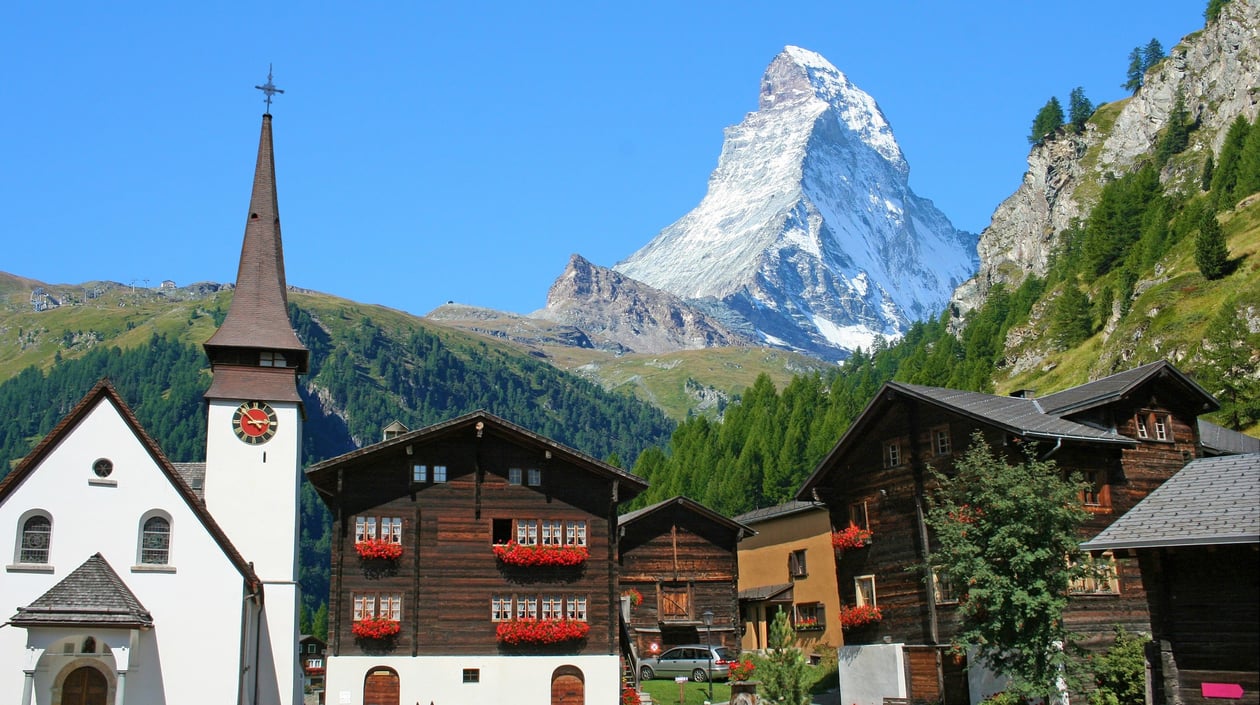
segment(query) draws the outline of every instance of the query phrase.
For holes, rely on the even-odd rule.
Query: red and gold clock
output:
[[[253,445],[261,444],[268,441],[275,435],[278,424],[278,419],[274,410],[266,402],[250,401],[242,404],[235,412],[232,419],[233,431],[242,442]]]

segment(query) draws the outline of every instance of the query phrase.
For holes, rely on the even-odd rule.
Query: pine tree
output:
[[[1251,128],[1245,117],[1239,115],[1231,125],[1227,132],[1218,157],[1212,180],[1212,201],[1218,210],[1229,210],[1236,204],[1235,190],[1241,170],[1242,153]]]
[[[1204,213],[1200,222],[1200,228],[1195,245],[1195,260],[1200,272],[1206,279],[1211,280],[1219,279],[1225,275],[1228,263],[1228,250],[1224,235],[1214,212],[1209,210]]]
[[[760,686],[762,698],[771,703],[783,703],[787,705],[804,705],[809,702],[809,694],[806,685],[806,664],[801,650],[793,645],[795,638],[795,633],[789,623],[787,612],[780,610],[771,624],[768,642],[769,650],[763,667]]]
[[[1142,52],[1142,70],[1143,74],[1160,62],[1166,56],[1161,44],[1156,38],[1152,38],[1144,48]]]
[[[1209,23],[1215,22],[1218,18],[1225,5],[1230,1],[1228,0],[1209,0],[1204,12],[1205,20]]]
[[[1078,132],[1082,130],[1086,122],[1092,115],[1094,111],[1094,107],[1092,103],[1085,95],[1083,87],[1078,86],[1071,91],[1069,102],[1069,121],[1074,130]]]
[[[1200,181],[1200,189],[1205,192],[1210,191],[1215,165],[1214,159],[1212,154],[1208,154],[1203,169],[1202,175]]]
[[[1156,153],[1156,163],[1162,167],[1173,156],[1181,152],[1188,146],[1190,133],[1192,126],[1183,96],[1179,90],[1175,98],[1174,104],[1169,114],[1167,126],[1157,146]]]
[[[1056,97],[1051,97],[1037,114],[1034,120],[1031,133],[1028,138],[1030,144],[1040,145],[1048,135],[1052,134],[1063,125],[1064,116],[1061,104]]]
[[[1260,190],[1260,117],[1251,125],[1240,151],[1237,182],[1234,191],[1234,198],[1240,199]]]
[[[1236,301],[1227,301],[1209,323],[1201,354],[1205,363],[1198,376],[1200,382],[1221,404],[1220,414],[1230,428],[1239,431],[1260,420],[1260,364],[1252,354],[1260,345],[1260,336],[1249,331],[1245,317]]]
[[[1093,319],[1091,303],[1087,294],[1083,292],[1072,282],[1068,282],[1063,291],[1053,304],[1050,323],[1050,335],[1056,346],[1064,350],[1072,348],[1090,337],[1093,332]]]
[[[1144,78],[1144,72],[1141,47],[1135,47],[1131,52],[1129,56],[1129,66],[1126,74],[1127,80],[1121,87],[1135,94],[1142,87]]]

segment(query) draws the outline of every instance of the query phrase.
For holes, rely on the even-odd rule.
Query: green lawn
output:
[[[676,705],[681,702],[685,705],[702,705],[708,698],[708,683],[688,682],[684,684],[684,700],[680,701],[678,684],[672,680],[664,679],[655,679],[641,682],[640,690],[650,695],[654,705]],[[714,682],[713,687],[713,702],[727,702],[730,698],[730,686],[723,682]]]

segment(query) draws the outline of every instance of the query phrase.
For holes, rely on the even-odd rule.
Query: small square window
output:
[[[528,468],[527,483],[529,486],[536,487],[541,485],[541,470],[536,468]]]
[[[418,483],[428,482],[428,470],[426,465],[417,464],[413,466],[413,474],[412,481]]]
[[[512,485],[522,485],[522,468],[509,468],[508,475],[508,482]]]
[[[435,465],[433,468],[433,482],[438,483],[445,483],[447,480],[447,468],[443,465]]]
[[[465,683],[480,683],[480,669],[472,668],[462,669],[462,681]]]

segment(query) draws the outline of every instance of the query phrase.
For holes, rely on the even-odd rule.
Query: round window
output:
[[[103,478],[109,476],[113,470],[113,464],[111,460],[104,458],[96,460],[93,464],[93,470],[96,475]]]

